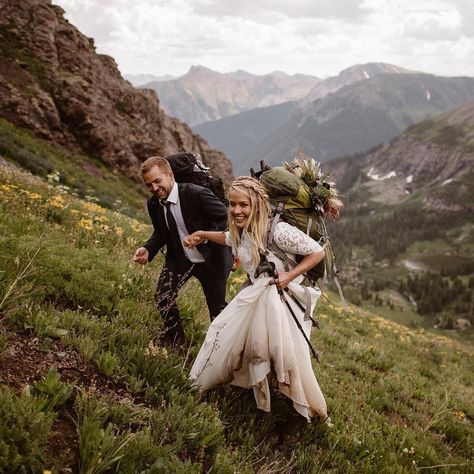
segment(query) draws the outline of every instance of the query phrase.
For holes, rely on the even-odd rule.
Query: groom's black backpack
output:
[[[225,197],[224,185],[222,179],[212,176],[209,172],[209,167],[207,167],[200,161],[199,156],[188,152],[183,152],[177,154],[166,156],[166,160],[169,162],[175,178],[176,182],[181,183],[191,183],[208,188],[227,206],[227,201]]]

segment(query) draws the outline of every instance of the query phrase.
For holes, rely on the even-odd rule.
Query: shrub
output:
[[[32,403],[32,397],[26,393],[19,397],[12,394],[9,390],[0,387],[0,472],[39,472],[47,457],[46,449],[53,421],[55,417],[54,413],[42,411],[39,404]]]

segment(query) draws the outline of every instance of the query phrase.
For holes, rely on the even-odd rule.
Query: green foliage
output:
[[[458,225],[462,221],[459,216],[451,214],[430,213],[415,204],[408,206],[399,206],[382,213],[378,213],[372,216],[365,207],[361,207],[347,214],[344,219],[328,227],[335,249],[335,253],[339,257],[339,248],[347,246],[368,246],[371,250],[373,258],[378,261],[385,259],[392,261],[407,250],[410,245],[417,241],[432,240],[445,235],[447,230]]]
[[[115,434],[113,423],[107,423],[104,428],[103,417],[104,408],[100,406],[84,397],[79,400],[80,424],[78,428],[79,444],[79,471],[85,474],[101,474],[113,468],[117,469],[120,461],[124,454],[125,448],[132,438],[132,434],[123,435]]]
[[[13,394],[7,389],[0,387],[0,472],[39,472],[44,462],[47,458],[46,451],[48,440],[55,414],[44,410],[45,406],[41,403],[34,403],[35,399],[27,393],[17,396]]]
[[[47,307],[39,309],[33,309],[29,306],[25,305],[23,314],[17,313],[18,321],[22,319],[24,328],[33,330],[42,340],[46,340],[50,338],[65,336],[68,331],[62,328],[59,314],[51,307]]]
[[[23,181],[21,176],[7,176],[0,188],[4,204],[0,205],[0,305],[2,325],[9,328],[7,344],[19,329],[32,331],[42,347],[56,337],[99,370],[98,384],[72,390],[53,370],[41,382],[18,396],[0,387],[0,469],[34,473],[60,464],[46,448],[56,414],[72,417],[77,425],[79,465],[67,467],[84,472],[164,473],[299,472],[410,472],[443,464],[456,465],[449,472],[468,472],[472,449],[472,389],[474,377],[469,364],[473,347],[449,338],[395,323],[357,308],[344,309],[321,298],[316,315],[322,329],[313,331],[313,345],[323,353],[322,363],[314,368],[335,425],[332,431],[322,424],[309,424],[293,410],[292,404],[272,390],[272,412],[265,413],[257,411],[252,391],[224,386],[201,397],[188,381],[189,368],[202,340],[209,320],[200,285],[191,279],[182,290],[179,303],[190,345],[184,353],[159,344],[162,325],[152,298],[160,260],[147,269],[129,264],[133,251],[148,235],[150,229],[139,222],[75,198],[71,193],[53,193],[45,184]],[[391,279],[379,267],[373,270],[381,278],[366,285],[365,294],[372,302],[375,294],[386,300],[385,285]],[[229,296],[234,295],[245,276],[238,273],[232,275],[228,285]],[[472,289],[468,276],[461,277],[462,284]]]
[[[69,384],[65,384],[60,381],[60,377],[56,369],[50,369],[48,373],[43,380],[31,388],[28,387],[27,392],[34,396],[39,403],[36,404],[42,409],[40,410],[47,412],[51,412],[57,407],[62,405],[71,398],[73,389]]]
[[[432,316],[444,312],[448,312],[451,307],[458,317],[464,317],[470,320],[474,325],[474,305],[472,288],[469,288],[469,282],[464,283],[458,275],[453,276],[444,276],[440,274],[432,272],[424,272],[419,275],[409,275],[406,280],[402,280],[399,288],[402,293],[409,297],[413,297],[417,305],[417,310],[419,314]],[[453,318],[448,318],[444,324],[448,329],[453,329],[454,323]],[[469,264],[465,264],[465,268],[470,268]]]

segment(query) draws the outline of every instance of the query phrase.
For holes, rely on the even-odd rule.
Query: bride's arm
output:
[[[289,272],[278,272],[278,281],[274,283],[276,283],[279,288],[283,289],[288,286],[289,283],[299,276],[305,273],[323,260],[325,256],[325,251],[321,249],[321,250],[314,252],[304,256],[300,263]]]
[[[221,245],[225,245],[225,232],[219,231],[205,231],[199,230],[190,235],[185,238],[183,242],[185,246],[189,248],[193,248],[201,244],[206,241],[210,241]]]

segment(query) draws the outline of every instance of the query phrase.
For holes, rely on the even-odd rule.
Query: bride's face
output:
[[[229,213],[230,217],[238,228],[244,228],[248,220],[252,210],[249,196],[247,194],[233,190],[229,194]]]

